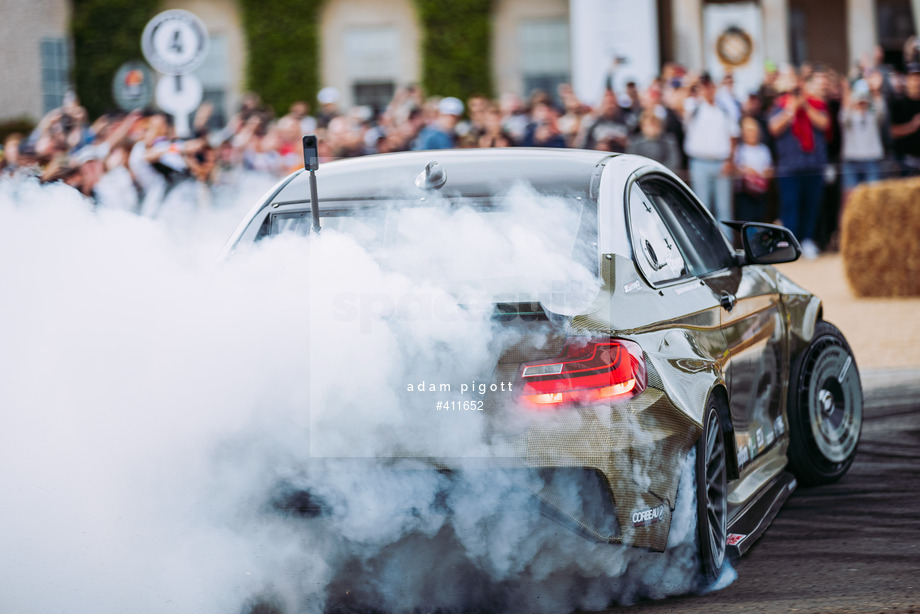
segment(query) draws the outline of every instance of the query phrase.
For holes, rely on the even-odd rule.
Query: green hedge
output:
[[[322,0],[274,0],[270,3],[259,0],[238,0],[241,8],[248,49],[246,72],[247,88],[260,94],[264,102],[273,107],[277,113],[283,114],[293,102],[306,99],[314,108],[320,80],[319,23]]]
[[[475,92],[493,96],[493,82],[491,70],[491,20],[493,0],[415,0],[422,27],[422,81],[427,93],[448,96],[456,96],[464,99]]]
[[[74,46],[74,80],[77,93],[82,103],[88,110],[91,118],[116,108],[112,95],[112,81],[118,68],[126,61],[142,59],[141,37],[145,24],[158,12],[159,0],[73,0],[73,16],[71,24]]]

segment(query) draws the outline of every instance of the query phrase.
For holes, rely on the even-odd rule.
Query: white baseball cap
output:
[[[328,86],[321,89],[317,95],[317,100],[322,104],[331,104],[337,102],[340,96],[339,91],[335,88],[331,86]]]
[[[462,101],[455,97],[446,97],[441,99],[438,105],[438,109],[441,114],[448,115],[454,115],[459,116],[463,114],[464,110],[464,106]]]

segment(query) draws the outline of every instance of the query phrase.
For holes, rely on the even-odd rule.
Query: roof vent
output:
[[[424,170],[418,174],[415,180],[415,185],[421,189],[430,190],[438,189],[446,185],[447,177],[445,170],[441,167],[437,161],[431,161],[426,166]]]

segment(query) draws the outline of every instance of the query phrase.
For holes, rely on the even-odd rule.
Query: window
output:
[[[222,127],[226,124],[229,111],[226,107],[226,94],[228,86],[228,78],[227,59],[229,53],[226,36],[221,34],[212,34],[210,37],[208,53],[202,63],[194,72],[202,85],[203,92],[202,101],[211,103],[214,108],[214,112],[209,123],[209,127],[215,129]]]
[[[642,190],[657,209],[677,240],[680,249],[692,275],[700,276],[710,272],[723,269],[734,264],[733,255],[721,231],[712,218],[703,211],[701,206],[677,184],[662,176],[652,175],[641,179]]]
[[[807,28],[806,25],[806,15],[802,8],[792,7],[789,10],[790,44],[792,61],[794,65],[799,65],[808,60]]]
[[[914,22],[912,18],[912,9],[910,0],[876,0],[876,18],[878,41],[885,54],[884,62],[888,64],[899,65],[902,59],[904,45],[909,37],[915,35]]]
[[[62,106],[65,94],[69,88],[69,82],[68,78],[70,66],[68,41],[63,38],[46,38],[41,39],[40,46],[40,51],[42,74],[42,88],[43,108],[45,113]]]
[[[654,286],[687,276],[687,266],[674,238],[650,200],[637,183],[633,183],[629,193],[629,202],[628,206],[631,240],[635,259],[643,275]]]
[[[381,109],[388,103],[395,90],[395,84],[400,74],[400,33],[396,27],[388,26],[379,27],[358,27],[347,29],[344,38],[345,62],[353,97],[354,104],[376,106]]]
[[[847,19],[853,17],[849,10],[843,7],[844,3],[834,0],[787,0],[789,20],[789,32],[790,54],[793,65],[799,65],[804,62],[823,63],[841,72],[848,70],[847,58],[849,54],[848,45]],[[872,10],[867,6],[865,12]],[[861,7],[858,12],[864,12]]]
[[[555,98],[558,84],[570,82],[569,24],[567,18],[555,19],[527,20],[521,22],[518,27],[518,47],[525,96],[536,89],[542,89]]]
[[[469,253],[465,246],[475,243],[484,235],[497,244],[507,240],[508,251],[517,250],[516,243],[548,246],[532,252],[548,259],[542,263],[549,270],[559,271],[564,283],[570,279],[561,274],[563,269],[579,283],[590,279],[591,288],[598,277],[597,218],[597,202],[582,192],[563,195],[533,193],[538,202],[533,205],[514,195],[444,198],[429,202],[389,199],[358,201],[336,200],[334,204],[324,200],[320,214],[320,224],[323,229],[331,229],[352,235],[370,252],[381,247],[390,257],[405,245],[428,245],[433,252],[429,258],[445,260],[443,271],[453,270],[461,273],[463,279],[495,279],[503,276],[525,278],[512,262],[497,262],[481,258],[475,250]],[[285,233],[309,236],[312,224],[312,214],[308,203],[297,203],[297,208],[273,210],[262,220],[255,241]],[[464,244],[463,250],[428,243],[432,228],[447,223],[458,225],[451,239]],[[575,266],[552,269],[556,264],[564,262],[567,256]],[[556,213],[552,216],[545,215],[550,209]]]
[[[354,104],[359,106],[364,105],[372,106],[379,110],[384,109],[392,98],[395,92],[395,85],[393,81],[384,81],[380,82],[355,82],[352,87],[352,92]]]
[[[363,244],[370,244],[382,237],[385,220],[386,209],[369,209],[329,210],[321,212],[321,228],[331,228],[352,235]],[[312,210],[307,210],[294,211],[271,214],[267,221],[269,234],[274,235],[291,232],[303,236],[309,236],[312,226]],[[266,233],[260,233],[260,238],[264,238]]]

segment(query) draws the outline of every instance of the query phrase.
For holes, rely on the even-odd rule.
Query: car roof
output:
[[[437,162],[446,173],[446,184],[436,193],[445,196],[482,196],[504,191],[518,181],[528,183],[539,192],[562,193],[568,192],[589,194],[598,165],[612,155],[608,152],[562,149],[514,148],[439,150],[372,155],[326,163],[316,171],[317,189],[320,202],[402,198],[425,193],[415,185],[415,178],[423,172],[429,162]],[[305,171],[301,171],[275,195],[273,202],[283,204],[310,201],[309,176]]]

